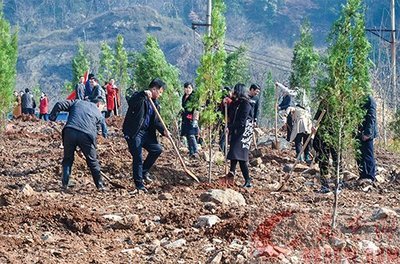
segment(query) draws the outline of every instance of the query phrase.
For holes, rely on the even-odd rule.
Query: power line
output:
[[[246,52],[258,55],[272,59],[286,63],[289,63],[290,65],[291,62],[287,60],[281,59],[268,55],[257,52],[250,50],[246,50]],[[226,43],[224,44],[227,46],[228,46],[238,49],[239,47],[232,44]]]

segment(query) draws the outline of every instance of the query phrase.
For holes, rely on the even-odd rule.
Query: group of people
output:
[[[34,96],[27,87],[23,93],[23,91],[19,92],[15,91],[14,94],[15,99],[14,103],[14,107],[12,115],[13,115],[13,119],[17,119],[22,118],[23,121],[32,120],[36,120],[35,110],[37,105]],[[49,100],[46,94],[43,91],[41,94],[39,108],[39,119],[44,119],[42,120],[48,121],[48,116]]]
[[[120,102],[119,89],[115,84],[115,80],[111,79],[102,86],[101,87],[98,80],[93,74],[89,74],[87,79],[85,83],[85,77],[81,76],[78,83],[76,85],[74,91],[74,97],[69,98],[72,99],[86,100],[92,102],[96,100],[99,97],[103,98],[106,102],[106,106],[105,117],[108,118],[113,114],[118,116],[118,110],[120,106]]]
[[[77,100],[58,102],[54,107],[50,115],[50,120],[54,121],[61,110],[69,112],[68,119],[63,131],[64,152],[62,185],[65,190],[68,186],[76,147],[81,149],[92,174],[96,187],[100,190],[105,190],[96,153],[96,136],[101,126],[103,136],[107,138],[107,128],[101,110],[106,104],[105,94],[96,80],[91,78],[92,90],[89,96],[84,88],[82,81],[77,87]],[[153,182],[149,171],[162,152],[162,148],[157,139],[156,131],[165,136],[170,136],[156,113],[161,110],[158,99],[167,88],[166,83],[157,78],[152,80],[146,90],[135,92],[128,100],[128,107],[122,127],[122,131],[132,158],[132,173],[135,186],[138,191],[147,192],[146,184]],[[259,110],[259,94],[262,88],[254,83],[248,89],[244,84],[238,83],[232,88],[224,87],[226,94],[221,103],[220,110],[226,109],[227,130],[223,132],[228,134],[227,142],[220,144],[225,149],[225,143],[230,147],[226,157],[230,162],[230,168],[228,174],[224,177],[228,184],[233,184],[238,162],[244,179],[243,188],[249,188],[253,186],[248,167],[249,152],[253,139],[253,130],[257,125]],[[291,118],[286,118],[287,125],[290,121],[291,131],[289,139],[295,141],[296,156],[300,157],[302,145],[313,129],[309,111],[303,101],[299,100],[294,104],[292,99],[294,95],[283,85],[276,83],[277,87],[281,87],[288,99],[283,99],[277,109],[285,112]],[[362,153],[359,161],[361,177],[375,180],[375,166],[373,152],[373,139],[376,135],[376,121],[375,104],[372,97],[368,97],[368,101],[365,107],[367,111],[365,121],[360,129],[361,149]],[[193,103],[195,97],[192,83],[184,83],[182,101],[182,116],[181,136],[186,136],[190,157],[198,158],[199,113]],[[321,183],[324,189],[328,187],[324,177],[328,173],[329,155],[334,159],[334,149],[317,134],[313,144],[317,154],[316,158],[321,170]],[[306,147],[305,156],[305,161],[310,162],[310,148],[312,144]],[[149,153],[143,160],[143,148]],[[114,83],[110,81],[108,89],[112,89]]]

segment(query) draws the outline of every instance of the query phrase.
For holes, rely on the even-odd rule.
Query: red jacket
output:
[[[49,102],[47,97],[44,97],[40,99],[40,104],[39,108],[40,114],[47,114],[48,112],[48,106]]]
[[[115,89],[111,84],[107,84],[106,89],[107,97],[106,95],[107,105],[107,110],[113,110],[115,107],[114,99],[116,94],[116,90]]]

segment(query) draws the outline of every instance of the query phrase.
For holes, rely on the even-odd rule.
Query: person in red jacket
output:
[[[48,121],[48,107],[49,103],[47,95],[44,93],[42,93],[41,96],[40,100],[39,113],[39,119],[43,119],[42,118],[46,121]]]
[[[106,90],[107,96],[106,94],[107,104],[107,113],[106,117],[110,117],[112,112],[114,111],[114,115],[117,115],[116,110],[115,100],[116,96],[116,86],[114,85],[115,81],[114,79],[110,79],[109,83],[106,86]]]

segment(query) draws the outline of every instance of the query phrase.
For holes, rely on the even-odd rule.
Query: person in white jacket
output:
[[[299,104],[298,103],[290,115],[292,115],[293,125],[291,134],[290,138],[290,142],[295,141],[296,157],[300,154],[302,148],[311,132],[312,127],[311,114],[304,107]],[[300,157],[300,161],[305,161],[309,164],[311,163],[310,150],[310,144],[306,144],[304,152],[304,157]]]

